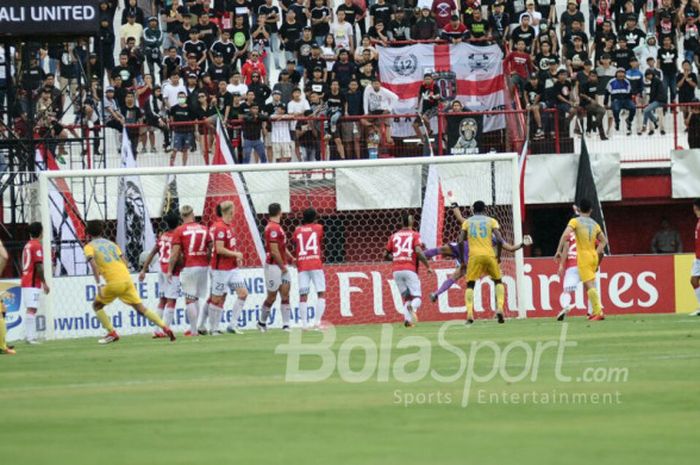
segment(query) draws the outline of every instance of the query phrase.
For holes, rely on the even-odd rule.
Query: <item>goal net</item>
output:
[[[223,200],[233,200],[235,207],[234,226],[237,246],[244,256],[242,272],[249,295],[240,318],[233,324],[240,328],[253,328],[265,296],[263,235],[269,203],[279,203],[284,213],[282,225],[289,242],[307,207],[315,208],[324,231],[322,246],[327,287],[324,320],[334,324],[386,323],[403,321],[401,297],[392,277],[391,263],[384,260],[389,235],[401,228],[402,213],[412,212],[426,249],[458,241],[461,226],[449,204],[456,201],[464,218],[469,216],[468,206],[479,199],[487,203],[487,213],[497,219],[507,242],[520,243],[519,197],[516,154],[317,163],[282,163],[267,165],[226,165],[128,170],[42,172],[39,179],[41,215],[45,233],[43,242],[46,270],[51,270],[51,293],[45,296],[41,311],[46,315],[47,338],[64,338],[101,334],[100,325],[90,309],[97,290],[81,248],[90,240],[85,231],[86,221],[98,219],[106,223],[106,237],[121,246],[140,295],[150,309],[158,306],[158,256],[142,283],[136,278],[145,255],[153,248],[159,234],[166,229],[165,215],[177,214],[180,206],[191,205],[200,222],[209,227],[216,219],[216,206]],[[421,322],[465,318],[463,279],[432,303],[428,297],[456,270],[454,259],[437,256],[430,265],[436,273],[430,275],[420,266],[423,300]],[[522,274],[522,256],[503,251],[501,266],[506,287],[507,316],[518,317],[518,283]],[[148,322],[122,303],[116,302],[107,308],[121,334],[147,333],[152,329]],[[476,318],[492,318],[495,301],[492,282],[484,278],[477,283],[475,308]],[[316,295],[312,286],[306,315],[299,315],[297,273],[292,266],[291,304],[295,319],[314,319]],[[183,297],[176,305],[175,330],[187,328]],[[230,322],[234,298],[229,297],[224,308],[222,327]],[[271,327],[280,326],[279,299],[273,308]]]

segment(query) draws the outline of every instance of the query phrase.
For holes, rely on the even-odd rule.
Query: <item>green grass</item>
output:
[[[177,340],[174,344],[141,336],[124,338],[118,343],[103,348],[90,339],[53,342],[35,347],[18,346],[17,357],[0,356],[0,407],[3,429],[0,439],[0,461],[7,464],[257,464],[366,464],[536,464],[565,463],[584,464],[697,463],[700,416],[700,320],[681,315],[613,317],[596,325],[577,317],[569,321],[567,340],[578,344],[565,350],[562,372],[574,379],[565,384],[554,377],[555,350],[544,351],[536,381],[506,382],[500,375],[485,383],[472,383],[469,406],[461,407],[464,377],[452,383],[439,383],[430,376],[413,383],[401,383],[391,376],[388,382],[347,383],[335,371],[329,379],[316,383],[285,382],[286,356],[275,354],[275,346],[289,342],[289,335],[281,332]],[[533,348],[539,342],[558,340],[562,326],[551,320],[510,321],[504,326],[482,321],[470,328],[451,328],[446,339],[468,353],[473,342],[492,340],[502,349],[512,341],[523,341]],[[531,393],[592,394],[619,393],[619,403],[604,404],[479,403],[478,390],[488,393]],[[454,373],[460,363],[458,357],[437,346],[438,324],[422,324],[410,331],[394,325],[391,365],[401,356],[418,352],[415,346],[397,350],[398,340],[409,335],[428,338],[432,344],[430,366],[443,374]],[[575,382],[587,368],[628,368],[628,381],[595,383]],[[381,326],[338,327],[335,349],[350,336],[362,334],[378,342]],[[521,346],[507,358],[506,368],[512,376],[522,370],[526,355]],[[473,369],[482,376],[494,363],[491,351],[478,351]],[[433,402],[408,406],[398,403],[418,394],[432,395]],[[358,370],[363,366],[363,352],[352,351],[351,368]],[[304,369],[320,365],[319,358],[303,360]],[[304,341],[320,341],[323,335],[304,333]]]

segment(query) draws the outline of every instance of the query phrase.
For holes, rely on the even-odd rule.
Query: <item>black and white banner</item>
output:
[[[148,209],[146,204],[139,175],[120,176],[119,182],[117,214],[117,242],[123,253],[131,270],[140,270],[140,257],[143,252],[152,250],[155,243],[155,237]],[[122,135],[121,168],[139,168],[134,158],[126,127]]]
[[[0,36],[5,35],[16,36],[57,35],[65,34],[76,35],[88,35],[97,34],[99,30],[99,0],[1,0],[0,5]]]

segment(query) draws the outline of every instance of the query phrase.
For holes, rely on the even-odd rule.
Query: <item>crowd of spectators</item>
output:
[[[217,115],[226,121],[234,141],[240,141],[240,160],[246,162],[319,159],[321,144],[331,144],[334,158],[366,158],[365,143],[389,126],[360,116],[391,111],[392,94],[378,82],[378,45],[397,46],[416,40],[470,41],[475,44],[498,43],[504,50],[506,73],[532,119],[533,136],[540,138],[554,130],[552,108],[567,121],[581,121],[574,127],[607,138],[613,130],[630,134],[665,132],[663,114],[673,102],[685,104],[696,101],[700,47],[698,26],[699,0],[589,0],[581,11],[581,0],[569,0],[560,15],[553,0],[119,0],[101,1],[99,42],[84,38],[71,42],[28,43],[32,63],[9,78],[2,63],[9,58],[15,74],[21,51],[13,49],[11,58],[0,48],[0,89],[12,77],[22,84],[10,110],[18,134],[31,132],[26,121],[35,121],[38,132],[56,138],[59,156],[65,150],[59,140],[85,133],[72,128],[76,125],[94,134],[101,123],[119,132],[126,126],[134,153],[155,152],[160,142],[172,161],[186,164],[190,151],[210,145]],[[696,111],[683,106],[688,125],[697,125],[699,117]],[[368,105],[368,93],[379,96],[380,108]],[[326,116],[323,124],[303,117]],[[92,151],[104,150],[95,139]],[[0,103],[5,106],[5,95],[0,93]]]

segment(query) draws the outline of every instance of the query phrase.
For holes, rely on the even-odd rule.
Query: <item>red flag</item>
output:
[[[243,263],[247,266],[262,266],[265,258],[265,253],[261,237],[256,222],[254,209],[250,197],[246,194],[245,181],[239,172],[231,173],[210,173],[209,178],[207,192],[202,215],[203,222],[209,225],[216,220],[216,206],[222,202],[228,200],[233,202],[235,207],[235,214],[234,225],[238,249],[244,256]],[[220,122],[218,122],[212,161],[212,165],[226,165],[234,163],[227,137]]]

